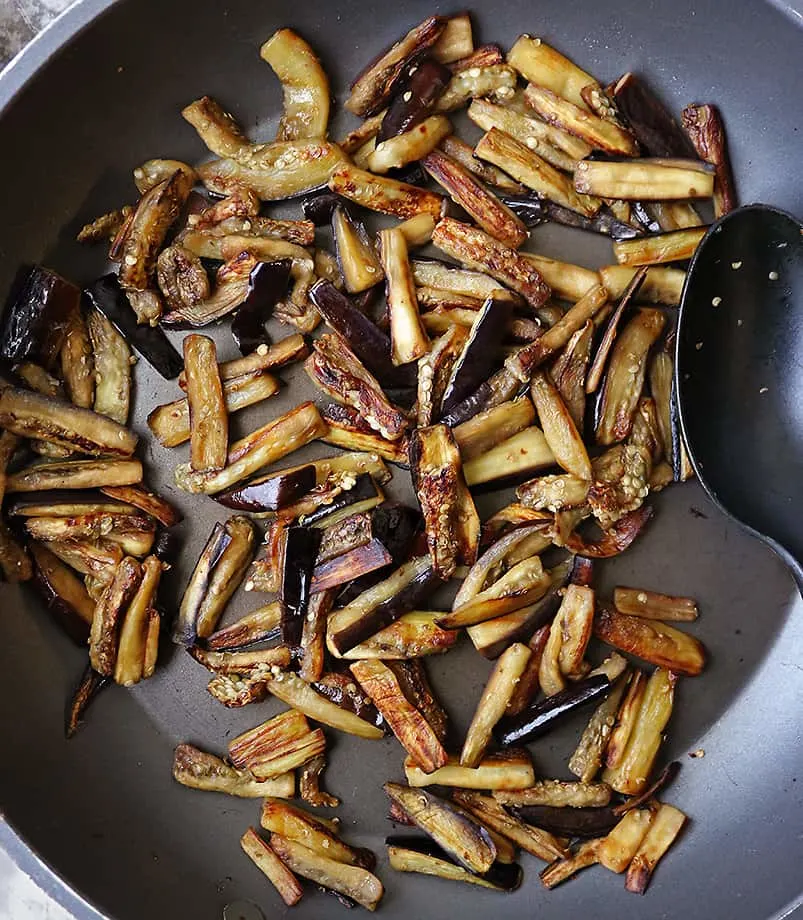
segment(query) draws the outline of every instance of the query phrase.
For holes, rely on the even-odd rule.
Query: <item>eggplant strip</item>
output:
[[[654,619],[664,621],[675,621],[688,622],[696,620],[698,615],[698,608],[694,599],[686,597],[675,597],[641,589],[618,586],[614,590],[613,600],[615,608],[621,614],[637,616],[646,619]]]
[[[430,350],[430,342],[421,324],[414,284],[409,262],[407,244],[404,236],[398,228],[379,231],[380,255],[386,281],[386,294],[390,324],[392,361],[396,365],[404,365],[416,360]]]
[[[498,891],[508,892],[516,890],[520,886],[522,878],[521,867],[516,864],[502,864],[499,860],[484,875],[477,875],[454,863],[443,850],[427,841],[420,841],[416,838],[394,837],[386,840],[389,865],[395,870],[401,872],[413,872],[454,881],[459,881]]]
[[[187,787],[207,791],[218,792],[244,798],[260,798],[266,796],[289,798],[293,796],[295,785],[293,773],[288,773],[263,781],[256,780],[247,770],[238,770],[217,757],[202,751],[188,744],[179,744],[174,751],[173,776],[176,781]]]
[[[87,709],[103,688],[109,685],[110,679],[95,672],[88,664],[69,702],[65,728],[65,737],[67,741],[75,735],[83,721]]]
[[[273,885],[287,906],[293,906],[299,902],[303,896],[303,889],[295,876],[275,852],[257,833],[253,828],[249,828],[241,838],[240,843],[243,851],[268,879]]]
[[[319,723],[359,737],[370,739],[378,739],[384,736],[382,731],[364,719],[330,701],[314,689],[297,675],[282,672],[270,677],[267,688],[271,694]]]
[[[125,339],[117,330],[110,320],[98,309],[93,309],[88,315],[88,330],[93,351],[94,383],[94,396],[92,407],[95,412],[108,417],[122,425],[127,424],[130,408],[132,380],[132,359],[130,349]]]
[[[328,857],[323,856],[300,843],[289,839],[273,832],[270,839],[271,849],[276,852],[283,864],[293,872],[336,892],[358,903],[369,910],[375,910],[382,898],[384,891],[382,884],[376,876],[362,867],[346,865]]]
[[[187,378],[187,401],[190,425],[190,464],[193,470],[199,472],[209,472],[220,470],[225,465],[228,447],[228,419],[221,381],[217,367],[216,347],[213,341],[205,336],[193,334],[185,337],[183,344],[185,367]]]
[[[206,638],[212,635],[228,602],[241,583],[254,554],[256,536],[254,528],[249,519],[243,516],[233,516],[225,524],[223,530],[228,539],[214,565],[198,610],[196,621],[196,631],[199,638]]]
[[[707,227],[694,227],[660,234],[642,236],[631,240],[616,241],[613,245],[615,258],[619,264],[630,265],[648,265],[687,260],[691,258],[707,231]]]
[[[365,208],[394,216],[403,220],[409,219],[421,214],[429,214],[436,220],[440,218],[443,206],[443,197],[430,191],[387,177],[378,176],[353,166],[342,166],[333,171],[328,183],[331,191]]]
[[[560,860],[555,861],[540,873],[541,882],[547,889],[551,889],[572,877],[576,873],[597,863],[597,840],[589,840],[579,846],[575,852]]]
[[[182,514],[167,502],[167,500],[156,494],[136,485],[128,485],[124,486],[103,486],[100,490],[103,494],[139,509],[155,519],[165,527],[172,527],[182,520]]]
[[[396,134],[385,139],[378,139],[374,149],[367,158],[367,164],[371,172],[382,175],[393,169],[398,169],[425,158],[452,132],[452,125],[444,115],[432,115],[403,133]]]
[[[325,663],[325,653],[326,623],[335,599],[335,590],[328,589],[320,591],[310,598],[307,615],[304,620],[300,645],[301,653],[301,663],[299,669],[299,675],[304,680],[310,682],[319,680],[323,674]]]
[[[533,424],[535,420],[535,413],[531,401],[525,397],[504,403],[480,413],[452,430],[464,463],[487,452],[499,444]]]
[[[407,442],[405,438],[396,441],[392,441],[382,437],[363,422],[360,416],[355,410],[337,404],[323,408],[323,416],[328,428],[327,434],[320,440],[345,450],[355,450],[374,453],[386,460],[405,467],[408,465]]]
[[[128,457],[133,453],[137,443],[137,436],[118,423],[88,409],[82,408],[26,390],[8,387],[0,394],[0,427],[22,437],[36,438],[89,455],[102,456]]]
[[[505,810],[495,799],[475,792],[457,791],[454,794],[455,801],[464,807],[478,820],[487,825],[491,829],[511,840],[523,849],[540,859],[550,862],[565,856],[566,851],[557,839],[547,831],[528,825],[509,814]]]
[[[477,178],[486,185],[501,192],[517,194],[524,191],[523,187],[513,179],[493,165],[485,163],[474,157],[474,149],[468,144],[453,135],[444,139],[438,148],[451,159]]]
[[[128,460],[74,460],[52,463],[40,463],[20,470],[6,477],[6,492],[37,492],[52,489],[75,489],[94,488],[109,485],[127,485],[139,483],[143,475],[141,461],[134,459]]]
[[[247,139],[233,117],[228,113],[212,98],[205,96],[184,108],[181,113],[183,118],[197,131],[202,141],[212,153],[220,157],[233,157],[243,148],[248,145]]]
[[[201,473],[191,470],[189,464],[179,465],[175,471],[175,480],[179,488],[192,493],[215,494],[229,488],[256,472],[326,433],[326,426],[315,406],[306,401],[281,417],[268,423],[230,446],[226,467],[217,472]]]
[[[60,354],[61,374],[70,400],[74,405],[84,408],[93,408],[95,394],[95,371],[93,347],[86,319],[80,308],[72,313],[65,335]]]
[[[456,443],[449,429],[444,424],[414,430],[410,445],[410,456],[414,487],[424,516],[428,547],[436,574],[445,580],[451,576],[459,563],[471,565],[475,561],[479,542],[480,523],[473,500],[467,488]]]
[[[477,768],[491,740],[493,728],[503,716],[517,684],[531,656],[529,647],[520,643],[513,643],[498,659],[478,704],[467,733],[460,757],[461,767]]]
[[[539,372],[534,375],[531,387],[531,394],[547,443],[557,462],[563,469],[582,480],[591,480],[591,466],[586,449],[568,410],[556,388],[546,374]]]
[[[723,122],[717,107],[713,105],[690,105],[683,110],[681,118],[683,126],[701,160],[711,164],[715,169],[715,177],[713,194],[714,216],[718,218],[728,213],[738,205],[729,158]]]
[[[408,424],[402,413],[390,403],[375,377],[365,368],[351,349],[337,335],[325,334],[316,340],[313,353],[305,363],[305,370],[312,381],[335,400],[356,410],[373,429],[388,440],[398,440],[405,432]],[[320,434],[325,434],[325,422],[321,421],[324,429]]]
[[[478,143],[475,149],[475,156],[493,164],[515,178],[518,182],[545,198],[588,217],[595,215],[602,205],[600,199],[578,194],[568,176],[556,168],[530,145],[526,146],[518,140],[495,127],[491,127]]]
[[[611,871],[617,873],[624,872],[637,852],[655,817],[655,812],[650,808],[630,810],[598,845],[597,854],[599,863]]]
[[[441,614],[436,612],[412,611],[403,615],[399,619],[340,656],[333,647],[329,649],[335,657],[341,657],[348,660],[357,659],[378,658],[384,661],[391,660],[400,660],[444,653],[454,645],[459,634],[454,630],[445,630],[436,625],[436,621]]]
[[[139,682],[144,677],[146,649],[150,619],[150,611],[156,606],[156,596],[162,572],[162,563],[154,556],[150,556],[142,562],[142,578],[123,617],[119,635],[118,648],[114,671],[114,681],[124,686],[131,686]]]
[[[581,94],[583,89],[596,82],[593,77],[539,38],[525,34],[518,37],[508,53],[507,60],[525,80],[543,87],[581,108],[587,107]]]
[[[433,233],[433,242],[438,248],[462,263],[468,268],[486,273],[504,285],[523,296],[534,309],[541,307],[547,300],[550,292],[537,270],[518,253],[477,228],[451,218],[444,218],[437,224]]]
[[[505,99],[513,97],[517,81],[515,71],[504,63],[498,62],[452,69],[454,74],[444,93],[439,100],[436,107],[436,111],[447,112],[462,108],[473,99],[488,96]],[[498,53],[498,49],[492,48],[490,57],[494,58]],[[478,52],[479,56],[486,57],[486,52]]]
[[[424,772],[431,773],[447,764],[448,757],[434,729],[423,715],[404,694],[397,676],[383,661],[366,659],[355,662],[350,667],[351,672],[382,715],[398,740]]]
[[[503,805],[517,806],[522,805],[544,805],[556,807],[573,807],[608,806],[611,798],[611,787],[604,783],[591,784],[556,780],[541,780],[528,787],[520,787],[514,791],[494,791],[494,798]]]
[[[512,249],[517,249],[527,240],[528,232],[521,220],[493,194],[486,189],[465,169],[459,164],[440,151],[433,150],[423,160],[423,166],[430,176],[443,187],[452,200],[466,211],[483,230]]]
[[[280,141],[290,141],[302,138],[322,138],[326,136],[329,113],[330,92],[328,80],[320,62],[310,46],[291,29],[279,29],[260,47],[260,57],[272,68],[282,85],[284,97],[284,108],[276,139]]]
[[[543,120],[572,134],[584,141],[594,149],[613,154],[628,156],[637,156],[638,147],[635,139],[629,131],[609,121],[590,113],[584,102],[578,105],[561,97],[549,89],[530,83],[525,90],[524,97],[526,102]],[[620,197],[614,195],[604,197]]]
[[[122,549],[118,544],[104,539],[96,539],[91,541],[73,540],[63,542],[53,541],[47,546],[51,552],[81,574],[93,577],[100,583],[100,593],[111,581],[124,556]]]
[[[499,479],[533,473],[554,466],[555,458],[549,447],[542,431],[537,426],[531,426],[522,430],[484,453],[473,458],[464,465],[464,476],[469,487],[476,486]]]
[[[112,580],[96,606],[93,618],[90,637],[90,663],[96,672],[104,676],[113,676],[118,652],[119,629],[125,610],[137,590],[142,579],[142,572],[139,563],[131,557],[125,557],[117,569]]]
[[[489,871],[496,858],[496,848],[488,833],[475,819],[455,810],[449,803],[423,789],[414,789],[394,783],[385,783],[384,788],[391,800],[401,806],[420,829],[426,833],[456,861],[470,871],[479,874]]]
[[[479,790],[501,790],[526,789],[535,782],[532,761],[527,752],[508,751],[498,754],[489,754],[482,758],[475,767],[461,766],[455,756],[450,755],[446,765],[429,774],[423,772],[413,758],[408,756],[405,760],[404,768],[407,781],[410,786],[417,787],[436,785]]]
[[[702,172],[694,167],[684,168],[678,165],[666,165],[648,160],[616,161],[599,161],[585,160],[577,164],[574,175],[575,190],[584,194],[628,200],[663,200],[709,198],[713,194],[714,173]]]
[[[34,583],[48,608],[70,636],[82,644],[86,643],[94,616],[95,605],[89,596],[82,581],[56,556],[45,546],[36,542],[30,542],[29,548],[34,564]]]
[[[634,893],[644,894],[656,865],[665,854],[681,831],[686,821],[686,816],[673,806],[661,804],[646,834],[638,848],[627,870],[625,889]]]

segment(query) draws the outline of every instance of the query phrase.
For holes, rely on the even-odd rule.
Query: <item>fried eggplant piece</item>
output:
[[[293,141],[277,141],[272,143],[242,146],[227,158],[203,164],[198,168],[198,176],[213,194],[229,195],[241,185],[253,190],[262,201],[275,201],[297,196],[326,183],[334,171],[343,166],[345,156],[338,146],[321,139],[302,139]]]
[[[440,37],[431,48],[431,54],[439,62],[446,64],[459,60],[471,54],[474,50],[472,27],[471,19],[468,13],[461,13],[448,18]]]
[[[413,362],[430,350],[430,342],[421,324],[414,282],[409,261],[406,239],[397,227],[379,231],[380,258],[386,281],[386,293],[390,326],[392,360],[395,365],[403,365]]]
[[[613,245],[615,257],[618,263],[630,266],[648,265],[687,260],[692,257],[707,231],[707,227],[693,227],[663,233],[641,236],[631,240],[615,241]]]
[[[444,115],[431,115],[424,120],[403,132],[395,134],[384,139],[378,139],[375,147],[367,158],[367,165],[372,172],[382,175],[393,169],[399,169],[425,158],[452,132],[452,125]]]
[[[82,453],[97,456],[129,457],[133,453],[137,443],[137,436],[118,423],[95,412],[23,389],[8,387],[0,393],[0,427],[20,436],[39,439]]]
[[[69,399],[74,405],[84,408],[93,408],[95,396],[95,367],[93,347],[87,322],[83,312],[79,309],[74,311],[69,321],[60,353],[61,374]]]
[[[502,100],[511,99],[514,95],[517,80],[515,70],[498,60],[498,48],[491,46],[477,52],[468,59],[469,66],[464,66],[465,61],[458,66],[453,66],[453,75],[444,93],[437,103],[436,110],[442,112],[450,112],[461,108],[474,99],[488,96]],[[479,62],[479,66],[472,65]]]
[[[302,800],[315,807],[338,807],[341,803],[338,798],[327,793],[321,788],[320,777],[326,765],[325,755],[319,755],[306,762],[299,770],[299,796]]]
[[[640,309],[619,334],[613,348],[602,393],[596,433],[597,444],[610,445],[625,439],[631,432],[646,373],[646,362],[649,351],[660,335],[665,325],[665,316],[657,310]]]
[[[235,767],[248,769],[257,779],[274,778],[302,764],[313,756],[322,753],[325,748],[325,739],[320,729],[310,730],[306,717],[294,710],[289,710],[232,739],[228,746],[229,756]]]
[[[494,791],[494,798],[503,805],[546,805],[556,807],[575,807],[605,806],[609,804],[611,799],[611,787],[604,783],[585,783],[549,779],[539,781],[528,787],[520,787],[514,791]]]
[[[692,621],[697,619],[698,613],[697,605],[693,598],[685,597],[675,597],[641,589],[618,586],[614,590],[614,604],[618,613],[636,616],[647,619],[655,619],[663,621]]]
[[[442,17],[432,16],[424,20],[370,64],[356,79],[351,85],[351,92],[345,104],[346,108],[355,115],[362,116],[372,115],[387,101],[393,92],[407,62],[415,55],[433,46],[441,36],[446,28],[447,20]]]
[[[551,862],[565,856],[566,851],[557,839],[549,832],[527,824],[507,812],[500,803],[493,798],[469,791],[455,791],[454,796],[455,801],[469,811],[472,816],[496,832],[508,838],[525,850],[538,858]]]
[[[473,564],[476,559],[480,527],[479,518],[464,479],[459,451],[450,430],[443,424],[413,431],[410,443],[410,456],[414,487],[424,516],[428,544],[435,572],[444,580],[449,578],[458,564]]]
[[[7,476],[6,485],[6,493],[25,492],[38,492],[53,489],[80,489],[133,484],[141,482],[143,474],[141,462],[135,459],[124,460],[71,460],[60,462],[34,464]]]
[[[535,413],[531,401],[526,397],[521,397],[480,413],[453,429],[453,435],[458,445],[463,462],[467,462],[485,453],[531,425],[535,420]]]
[[[103,688],[110,684],[110,678],[99,674],[92,669],[91,665],[87,665],[76,688],[69,701],[65,724],[65,738],[68,740],[76,734],[82,723],[88,708]]]
[[[457,757],[450,755],[447,765],[429,774],[422,771],[413,758],[408,756],[405,760],[404,768],[407,781],[413,787],[436,785],[482,790],[516,790],[529,788],[535,782],[532,761],[528,753],[524,750],[519,751],[512,750],[484,756],[474,768],[460,765]]]
[[[254,828],[249,828],[242,836],[240,842],[243,851],[268,879],[273,885],[287,906],[293,906],[299,902],[303,895],[303,888],[296,877],[268,844],[258,834]]]
[[[429,214],[436,220],[440,218],[443,207],[443,200],[441,196],[425,189],[403,182],[374,174],[350,165],[343,165],[334,170],[328,182],[331,191],[367,209],[387,214],[406,220],[421,214]]]
[[[360,866],[369,870],[373,869],[376,861],[374,855],[369,850],[349,846],[314,815],[297,806],[268,798],[263,803],[260,821],[261,827],[269,832],[279,834],[286,838],[301,843],[320,855],[330,858],[345,865]]]
[[[211,288],[208,275],[198,255],[182,245],[176,243],[163,249],[157,260],[156,276],[159,288],[170,311],[197,307],[211,297]]]
[[[272,850],[277,853],[281,860],[291,871],[338,893],[372,911],[376,909],[384,893],[383,887],[379,879],[366,869],[361,867],[348,865],[326,857],[296,841],[291,840],[276,833],[272,833],[270,842]]]
[[[313,403],[306,402],[259,428],[230,446],[226,466],[218,472],[204,473],[193,471],[188,464],[179,465],[175,471],[175,480],[179,488],[192,493],[214,494],[229,489],[249,476],[326,433],[326,425]]]
[[[272,68],[282,85],[284,97],[284,107],[276,139],[280,141],[290,141],[302,138],[322,138],[326,136],[328,123],[330,96],[329,82],[319,60],[310,46],[291,29],[279,29],[260,47],[260,57]]]
[[[283,605],[281,627],[283,642],[294,650],[300,648],[303,627],[309,603],[312,574],[320,540],[320,532],[313,528],[301,526],[292,526],[287,529],[282,546],[280,596]]]
[[[332,229],[340,270],[342,274],[346,290],[350,293],[359,293],[372,287],[383,279],[382,268],[363,225],[355,220],[342,205],[334,209],[332,216]]]
[[[547,300],[550,292],[537,270],[518,253],[477,228],[451,218],[444,218],[437,224],[433,233],[433,244],[469,268],[486,273],[524,297],[533,309],[541,307]]]
[[[492,731],[495,725],[504,715],[517,683],[522,675],[531,655],[529,647],[521,643],[513,643],[498,659],[490,676],[477,707],[468,730],[460,756],[460,763],[462,767],[474,768],[478,766],[492,738]]]
[[[121,287],[127,291],[148,291],[156,268],[157,257],[168,231],[177,218],[192,188],[195,176],[189,176],[178,168],[171,176],[158,183],[146,192],[141,198],[123,243],[119,279]],[[153,323],[162,311],[160,302],[158,311],[150,310],[138,312],[137,318],[140,323]]]
[[[308,605],[308,611],[304,619],[300,643],[301,661],[299,672],[301,678],[307,681],[316,681],[320,679],[323,673],[325,664],[326,636],[326,625],[328,617],[334,603],[336,592],[332,589],[324,589],[313,595],[310,599]]]
[[[214,632],[207,638],[206,645],[210,650],[219,651],[228,651],[237,650],[256,643],[279,638],[280,634],[281,604],[278,600],[255,609],[235,622]]]
[[[627,870],[625,889],[634,893],[644,894],[656,865],[680,833],[686,820],[686,816],[674,806],[661,804],[646,834],[638,848]]]
[[[415,789],[395,783],[385,783],[384,788],[391,800],[401,806],[420,829],[426,833],[455,860],[469,871],[480,874],[488,871],[496,860],[496,848],[487,831],[475,819],[455,810],[448,802],[423,789]]]
[[[200,138],[210,151],[220,157],[233,157],[242,149],[248,145],[248,141],[233,116],[224,110],[221,105],[209,96],[204,96],[184,108],[181,113],[183,118],[197,131]]]
[[[46,546],[34,541],[28,545],[34,564],[34,582],[49,611],[71,637],[81,644],[85,644],[89,634],[89,628],[93,622],[95,605],[89,596],[82,581],[56,556]]]
[[[130,410],[132,379],[132,358],[129,345],[110,320],[99,309],[91,309],[87,322],[93,356],[92,365],[94,369],[94,397],[92,407],[95,412],[108,417],[122,425],[127,423]]]
[[[231,536],[220,523],[216,523],[192,573],[182,599],[173,632],[173,641],[186,647],[193,646],[198,635],[198,617],[217,564],[222,554],[231,541]]]
[[[585,841],[575,851],[564,858],[553,862],[540,872],[541,883],[550,890],[570,878],[579,871],[594,865],[598,862],[597,854],[598,840],[594,839]]]
[[[714,185],[714,173],[699,169],[696,161],[677,161],[661,162],[639,159],[617,161],[585,160],[577,164],[574,175],[574,185],[577,192],[608,198],[643,201],[706,198],[712,197]]]
[[[305,363],[305,370],[315,384],[337,401],[353,408],[385,439],[398,440],[406,431],[407,421],[401,412],[390,404],[376,379],[368,371],[354,354],[338,336],[326,334],[316,339],[312,354]]]
[[[116,570],[113,578],[101,597],[95,608],[90,636],[90,663],[96,672],[104,676],[113,676],[118,652],[119,632],[124,614],[142,579],[142,570],[140,564],[133,558],[125,557]]]
[[[530,145],[526,145],[493,125],[475,147],[475,156],[493,164],[515,178],[519,182],[539,195],[580,214],[591,217],[599,211],[603,203],[598,199],[577,193],[570,178],[554,166]]]
[[[527,240],[528,233],[523,223],[510,209],[476,180],[465,168],[442,152],[434,150],[423,159],[423,166],[432,178],[442,186],[453,201],[469,214],[483,230],[510,248],[517,249]]]
[[[527,81],[547,89],[578,107],[587,108],[581,91],[589,85],[598,85],[593,77],[539,38],[523,34],[515,42],[508,53],[507,61]]]
[[[718,218],[728,213],[738,205],[728,153],[723,121],[716,105],[689,105],[683,110],[681,118],[683,126],[700,158],[715,167],[715,177],[713,194],[714,216]]]
[[[443,653],[449,650],[457,641],[458,633],[454,630],[445,630],[436,625],[436,619],[442,614],[426,611],[411,611],[342,655],[346,659],[358,659],[377,658],[384,661],[414,658]]]
[[[466,481],[470,487],[501,479],[529,474],[555,465],[555,458],[547,443],[542,430],[535,426],[529,426],[484,453],[468,461],[463,468]]]
[[[591,465],[586,448],[571,416],[556,387],[545,373],[539,372],[534,375],[531,386],[531,394],[547,443],[557,462],[563,469],[582,480],[591,480]]]
[[[404,693],[398,675],[382,661],[375,659],[364,659],[351,664],[351,671],[362,688],[372,701],[402,745],[424,771],[430,773],[445,765],[448,757],[434,728],[422,713]]]
[[[629,125],[643,149],[651,157],[683,157],[690,156],[692,151],[688,139],[672,116],[643,80],[630,71],[615,82],[609,92],[613,101]]]
[[[674,673],[694,676],[701,673],[706,661],[706,653],[702,644],[694,637],[658,620],[648,620],[619,613],[605,605],[598,608],[594,623],[594,635],[608,644],[658,666],[671,669]]]
[[[618,873],[624,872],[637,852],[652,823],[655,816],[655,811],[649,808],[643,809],[633,809],[627,812],[614,829],[609,832],[604,839],[600,840],[597,850],[597,855],[599,863],[611,871]]]
[[[117,655],[114,671],[115,682],[124,686],[133,686],[145,677],[146,651],[152,610],[156,608],[156,597],[163,567],[159,559],[154,556],[149,556],[142,562],[142,578],[123,617],[120,629]]]
[[[187,378],[187,400],[190,424],[190,464],[193,470],[199,472],[210,472],[222,469],[226,462],[228,447],[228,417],[218,368],[215,342],[206,336],[192,334],[185,337],[183,344],[185,367]]]
[[[249,518],[242,516],[233,516],[227,520],[223,527],[224,533],[228,538],[214,565],[199,606],[196,621],[196,632],[199,637],[204,638],[211,636],[228,602],[242,581],[246,571],[254,556],[256,537],[254,527]]]
[[[408,463],[407,439],[403,437],[395,442],[382,437],[367,424],[355,409],[336,404],[331,404],[322,410],[322,415],[328,427],[328,433],[320,440],[345,450],[359,450],[374,453],[385,459],[398,465],[406,467]]]

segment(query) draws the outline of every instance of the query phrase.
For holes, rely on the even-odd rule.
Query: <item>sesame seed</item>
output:
[[[695,343],[695,349],[699,351],[700,350],[701,350],[703,346],[703,342],[702,341]]]
[[[405,102],[409,102],[410,101],[412,97],[412,91],[408,91],[404,93],[402,98]]]
[[[733,270],[738,270],[743,265],[742,261],[737,261],[739,262],[733,262],[732,261],[731,266]]]
[[[768,387],[763,387],[759,389],[759,394],[763,394],[767,392],[768,392]]]
[[[712,306],[716,307],[720,305],[722,301],[722,297],[717,296],[712,299]]]
[[[778,280],[779,276],[777,271],[771,271],[768,276],[769,280],[773,281]]]

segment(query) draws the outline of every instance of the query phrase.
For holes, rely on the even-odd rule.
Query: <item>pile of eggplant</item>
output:
[[[129,685],[154,671],[160,622],[155,594],[166,553],[161,536],[178,515],[145,487],[128,420],[133,350],[179,387],[174,401],[152,408],[147,427],[165,450],[189,442],[189,461],[175,465],[175,483],[185,493],[208,496],[231,514],[211,531],[170,626],[171,638],[212,674],[208,692],[225,707],[243,707],[275,696],[288,708],[228,743],[227,760],[184,743],[175,750],[174,777],[188,787],[265,800],[261,823],[270,839],[249,828],[241,846],[290,906],[302,897],[301,877],[373,911],[383,895],[373,855],[342,842],[333,823],[285,802],[296,795],[315,808],[340,804],[321,784],[329,729],[375,741],[393,734],[405,751],[405,784],[386,782],[391,820],[423,832],[387,838],[390,866],[508,892],[520,885],[519,848],[546,863],[540,878],[548,889],[595,863],[626,876],[626,889],[640,893],[686,821],[682,811],[657,799],[678,771],[660,757],[678,680],[704,670],[706,649],[677,623],[697,618],[695,600],[619,585],[610,600],[594,592],[594,565],[627,549],[651,520],[650,494],[693,475],[673,409],[673,324],[688,261],[706,230],[699,203],[720,217],[736,204],[722,120],[714,105],[690,105],[679,122],[633,72],[604,85],[540,39],[522,34],[506,55],[497,44],[476,45],[469,15],[426,18],[357,75],[344,106],[361,122],[337,143],[328,137],[331,88],[315,52],[290,28],[275,33],[259,51],[281,82],[285,104],[275,140],[254,144],[220,103],[204,95],[181,112],[214,157],[199,166],[156,158],[133,170],[139,200],[87,223],[78,240],[105,244],[116,269],[81,291],[39,267],[24,279],[3,319],[0,350],[7,376],[0,394],[0,456],[9,500],[0,534],[0,563],[9,581],[34,577],[52,608],[90,647],[90,668],[72,707],[72,727],[98,687],[110,678]],[[496,662],[459,752],[422,660],[453,648],[464,632],[481,656]],[[549,221],[611,238],[613,263],[596,271],[524,250],[532,229]],[[279,369],[301,361],[321,403],[303,402],[234,441],[228,417],[277,393]],[[528,745],[582,712],[588,721],[567,764],[572,780],[536,777]],[[477,492],[513,486],[516,499],[483,521],[474,503]],[[226,318],[240,357],[224,360],[202,328]],[[386,498],[391,469],[410,471],[417,508]],[[239,621],[223,622],[229,601],[238,590],[269,595]],[[481,134],[472,142],[457,137],[451,115],[462,109]],[[295,464],[292,453],[316,440],[337,451]],[[297,220],[268,215],[268,205],[291,199],[301,206]],[[459,581],[450,610],[437,609],[436,591]],[[276,342],[267,331],[269,319],[295,328]],[[164,331],[189,330],[178,352]],[[370,214],[385,216],[375,233]]]

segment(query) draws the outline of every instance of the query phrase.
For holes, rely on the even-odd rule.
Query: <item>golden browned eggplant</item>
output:
[[[331,191],[365,208],[394,216],[406,220],[421,214],[429,214],[436,220],[441,216],[443,201],[441,196],[425,189],[383,176],[378,176],[354,166],[344,165],[334,170],[328,183]]]
[[[118,652],[119,630],[126,610],[142,579],[141,565],[134,558],[126,557],[115,571],[113,578],[101,597],[95,608],[90,636],[90,661],[94,670],[101,675],[108,676],[113,675]]]
[[[458,564],[473,564],[476,559],[480,529],[479,518],[464,479],[459,451],[450,430],[443,424],[414,430],[410,444],[410,459],[414,486],[424,516],[428,546],[436,573],[445,580],[449,578]]]
[[[291,798],[295,790],[295,783],[293,774],[289,772],[267,780],[257,780],[246,770],[239,770],[214,755],[204,752],[189,744],[184,743],[177,746],[174,752],[173,769],[173,776],[176,781],[188,787],[206,791],[212,791],[245,798],[261,798],[267,796],[278,798]]]
[[[458,66],[453,66],[453,76],[436,106],[436,111],[447,112],[462,108],[473,99],[489,96],[501,99],[509,99],[514,96],[516,84],[516,75],[514,70],[498,60],[499,50],[493,46],[489,46],[476,52]]]
[[[409,261],[406,239],[398,228],[379,231],[380,255],[386,281],[386,294],[390,324],[391,346],[391,357],[395,365],[404,365],[416,360],[430,350],[430,342],[421,324],[414,282]]]
[[[682,111],[682,124],[700,158],[715,167],[715,175],[713,195],[714,214],[717,219],[733,209],[738,205],[727,149],[724,127],[720,113],[715,105],[689,105]]]
[[[287,906],[293,906],[301,900],[304,892],[298,880],[270,846],[258,834],[254,828],[249,828],[242,836],[240,842],[242,850],[263,873],[273,885]]]
[[[429,774],[422,771],[412,757],[406,757],[404,766],[407,782],[414,787],[433,785],[456,787],[466,789],[499,790],[525,789],[535,783],[532,761],[527,751],[511,750],[484,756],[474,768],[460,765],[457,757],[450,755],[447,765]]]
[[[654,868],[680,833],[687,818],[679,809],[669,805],[661,804],[646,834],[638,848],[627,870],[625,889],[634,893],[643,894],[648,886]]]
[[[667,163],[646,160],[602,161],[583,160],[575,168],[575,189],[582,193],[608,198],[646,200],[663,200],[705,198],[712,197],[714,183],[714,171],[699,170],[696,161],[674,161]]]
[[[217,362],[216,346],[213,340],[203,335],[192,334],[185,337],[183,344],[185,370],[187,377],[187,398],[190,426],[190,465],[195,472],[210,472],[222,469],[226,462],[228,446],[228,417]]]
[[[294,710],[289,710],[232,739],[228,746],[229,756],[235,767],[246,768],[258,779],[273,778],[301,765],[307,760],[325,750],[325,739],[320,729],[311,730],[304,715]]]

